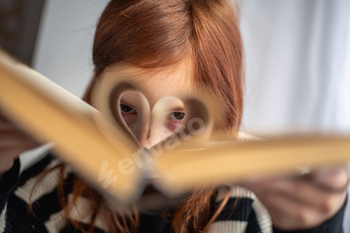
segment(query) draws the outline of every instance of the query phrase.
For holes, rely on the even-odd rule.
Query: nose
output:
[[[135,127],[135,130],[131,129],[139,143],[142,148],[149,148],[155,145],[160,142],[164,139],[167,138],[173,134],[174,133],[168,130],[160,123],[157,124],[151,124],[153,125],[146,124],[140,125],[137,127]]]
[[[146,148],[150,147],[148,139],[149,129],[149,124],[143,121],[141,120],[143,119],[139,119],[134,125],[130,126],[129,127],[132,132],[142,148]]]
[[[153,124],[149,129],[147,141],[148,141],[148,146],[150,147],[155,145],[175,133],[171,131],[167,130],[163,124]]]

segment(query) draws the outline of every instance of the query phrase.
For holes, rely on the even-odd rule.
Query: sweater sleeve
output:
[[[332,218],[325,222],[321,225],[315,228],[305,230],[287,231],[280,230],[274,227],[273,229],[273,233],[343,233],[343,221],[346,204],[346,200],[343,206],[337,214],[335,214]]]
[[[10,170],[5,173],[0,182],[0,212],[2,212],[4,208],[8,198],[14,191],[18,185],[20,167],[20,163],[18,159],[14,161],[14,164]]]
[[[17,188],[19,179],[20,164],[19,159],[18,159],[14,161],[14,164],[10,170],[5,173],[0,182],[0,232],[2,232],[5,225],[6,204],[9,197],[14,191]]]

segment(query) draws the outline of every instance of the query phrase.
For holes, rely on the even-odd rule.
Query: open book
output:
[[[146,184],[152,183],[154,187],[162,193],[171,197],[184,193],[196,187],[233,183],[252,175],[267,174],[294,173],[297,166],[317,166],[344,163],[350,160],[350,136],[342,135],[327,136],[314,135],[282,136],[262,141],[241,141],[223,136],[210,140],[201,140],[195,136],[197,130],[193,125],[191,133],[191,127],[175,134],[167,140],[147,149],[141,148],[135,139],[123,125],[117,115],[110,110],[110,104],[108,100],[112,96],[117,96],[124,91],[132,89],[132,84],[115,80],[108,80],[100,85],[94,99],[99,110],[92,107],[32,69],[16,61],[3,52],[0,52],[0,112],[34,138],[43,143],[54,142],[53,152],[104,194],[121,203],[131,203],[138,200]],[[204,103],[193,99],[186,99],[193,110],[191,119],[199,119],[206,125],[211,112]],[[193,140],[188,137],[192,132]]]

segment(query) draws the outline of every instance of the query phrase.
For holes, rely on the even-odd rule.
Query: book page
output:
[[[169,195],[177,195],[187,191],[196,187],[207,187],[211,185],[228,184],[233,184],[255,175],[269,176],[272,175],[297,175],[297,169],[299,166],[318,167],[322,166],[343,165],[350,160],[350,135],[335,135],[331,136],[313,135],[301,135],[293,136],[283,135],[278,137],[257,141],[239,141],[229,140],[213,141],[198,143],[183,143],[175,149],[167,151],[157,160],[158,168],[161,178],[157,180],[158,188]]]
[[[53,152],[65,162],[69,164],[83,177],[103,192],[116,197],[122,201],[131,200],[137,192],[141,174],[137,169],[131,174],[126,175],[114,173],[108,176],[107,172],[112,169],[116,171],[122,159],[130,157],[133,153],[139,149],[137,144],[132,138],[125,134],[121,128],[107,120],[101,113],[30,68],[19,63],[3,52],[0,52],[0,109],[3,114],[27,133],[42,143],[54,142]]]

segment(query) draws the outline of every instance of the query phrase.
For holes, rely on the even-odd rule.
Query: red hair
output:
[[[222,109],[221,113],[220,128],[232,131],[237,131],[241,123],[243,99],[242,86],[242,44],[237,20],[232,7],[227,0],[111,0],[107,6],[101,16],[96,30],[93,48],[93,57],[96,73],[87,90],[84,98],[86,102],[90,103],[90,93],[96,80],[105,68],[120,63],[124,63],[143,68],[153,68],[170,66],[189,56],[194,67],[193,83],[198,86],[205,86],[210,88],[217,98]],[[176,232],[205,232],[226,203],[227,197],[212,216],[210,212],[212,201],[218,191],[215,187],[211,189],[195,190],[176,211],[172,218],[172,229]],[[139,223],[137,212],[118,214],[107,208],[101,195],[88,186],[85,182],[78,178],[75,182],[73,193],[73,203],[62,202],[63,209],[67,210],[80,195],[88,196],[91,201],[92,214],[91,225],[92,226],[96,216],[101,215],[106,222],[110,232],[135,232]],[[59,194],[63,195],[63,174],[59,187]],[[67,219],[78,226],[69,216],[66,210]]]

